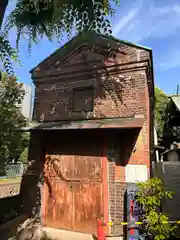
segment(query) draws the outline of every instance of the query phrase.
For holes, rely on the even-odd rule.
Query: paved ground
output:
[[[96,237],[89,234],[80,233],[76,232],[63,230],[59,229],[56,229],[45,227],[43,228],[46,233],[49,240],[97,240],[97,238]],[[0,240],[14,240],[17,233],[17,229],[21,223],[22,224],[27,218],[28,220],[27,216],[23,215],[20,216],[0,226]],[[123,240],[123,237],[110,237],[106,239],[109,240]]]
[[[94,238],[92,235],[74,232],[56,229],[48,228],[44,228],[45,231],[50,240],[56,240],[94,240]],[[0,226],[0,239],[3,240],[13,240],[16,235],[18,226],[24,222],[27,218],[27,216],[23,215],[20,216]]]
[[[48,237],[53,240],[68,240],[66,239],[71,240],[93,240],[96,238],[89,234],[80,233],[71,231],[69,231],[58,229],[48,228],[44,228],[44,229],[46,232]]]

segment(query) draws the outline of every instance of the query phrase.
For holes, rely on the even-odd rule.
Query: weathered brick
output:
[[[107,151],[111,147],[112,141],[116,142],[116,150],[120,148],[119,162],[107,159],[108,174],[108,208],[109,220],[116,221],[122,221],[124,217],[124,197],[126,189],[125,174],[125,165],[130,164],[144,164],[150,166],[150,127],[150,120],[151,122],[150,113],[153,107],[150,103],[150,98],[153,97],[153,83],[151,77],[148,73],[150,70],[150,66],[148,62],[151,58],[148,50],[123,43],[119,44],[116,49],[107,54],[107,50],[105,49],[104,42],[97,38],[94,43],[96,50],[91,46],[80,45],[75,47],[68,55],[61,57],[58,51],[38,66],[32,73],[36,88],[35,92],[34,111],[34,120],[41,122],[46,121],[77,120],[107,118],[119,118],[140,116],[144,118],[144,125],[140,131],[136,129],[125,130],[125,132],[116,132],[116,138],[114,141],[111,132],[106,133]],[[72,107],[73,103],[73,89],[79,87],[87,87],[92,85],[94,89],[93,101],[94,107],[92,112],[74,112]],[[123,230],[123,226],[112,226],[110,232],[122,234]],[[92,152],[96,149],[91,146]],[[111,57],[114,53],[114,58]]]

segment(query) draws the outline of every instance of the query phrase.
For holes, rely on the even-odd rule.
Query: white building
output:
[[[30,120],[32,119],[32,87],[29,85],[25,85],[24,83],[23,87],[25,91],[25,92],[24,98],[21,104],[21,109],[22,113],[24,116],[25,117]]]

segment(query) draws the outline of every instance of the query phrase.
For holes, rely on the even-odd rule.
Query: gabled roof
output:
[[[180,95],[175,95],[170,97],[179,111],[180,113]]]
[[[152,55],[152,49],[149,48],[144,46],[138,45],[128,41],[122,40],[120,40],[112,36],[108,36],[100,34],[98,34],[94,32],[84,32],[74,37],[68,42],[54,52],[37,65],[37,66],[30,70],[30,74],[31,73],[40,65],[48,59],[50,58],[58,52],[61,54],[59,55],[64,55],[68,52],[72,51],[76,46],[82,43],[87,43],[85,42],[91,43],[95,42],[96,39],[102,39],[102,42],[111,41],[111,43],[120,43],[131,46],[136,48],[143,49],[149,51]]]

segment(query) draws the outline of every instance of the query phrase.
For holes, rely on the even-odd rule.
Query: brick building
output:
[[[38,213],[44,225],[51,227],[96,234],[96,218],[102,218],[106,221],[122,221],[124,217],[124,194],[127,184],[139,180],[146,180],[150,174],[150,165],[152,156],[153,140],[153,101],[154,97],[153,76],[152,53],[150,49],[127,42],[93,33],[86,33],[77,36],[42,62],[31,71],[33,81],[36,87],[35,92],[34,112],[33,119],[38,122],[37,126],[30,129],[31,133],[29,160],[32,164],[22,182],[23,206],[26,213]],[[111,234],[123,234],[122,228],[118,226],[107,230]],[[26,184],[31,185],[31,191],[27,190]]]

